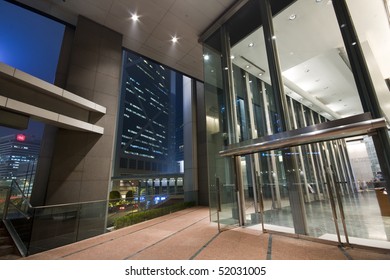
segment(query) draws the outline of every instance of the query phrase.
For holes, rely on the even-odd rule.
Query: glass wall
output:
[[[111,194],[115,193],[119,194],[111,199],[111,206],[126,204],[136,199],[141,201],[146,196],[150,196],[154,200],[165,203],[172,198],[196,202],[198,198],[197,173],[194,163],[196,158],[195,151],[196,141],[192,134],[196,122],[194,113],[196,106],[193,101],[197,93],[195,80],[167,67],[133,52],[124,49],[120,100],[114,173]],[[128,197],[130,191],[132,196]],[[150,205],[155,206],[156,202]]]
[[[8,1],[0,1],[0,62],[9,65],[52,84],[55,82],[57,66],[65,28],[64,24],[28,10]],[[26,195],[31,196],[40,154],[40,150],[45,124],[37,120],[33,120],[26,116],[20,116],[0,108],[0,184],[9,186],[12,179],[16,180]],[[15,121],[21,118],[25,120],[23,122]]]
[[[129,173],[175,173],[180,172],[180,164],[183,160],[183,152],[180,147],[183,147],[183,75],[163,66],[146,59],[129,51],[124,51],[124,65],[122,81],[122,99],[120,105],[120,121],[117,150],[117,165],[114,173],[118,175]]]
[[[224,225],[248,225],[262,224],[265,229],[300,234],[343,242],[361,243],[361,239],[387,241],[390,230],[388,217],[382,214],[378,191],[373,184],[367,183],[362,188],[351,161],[347,143],[351,143],[351,138],[339,136],[292,147],[284,145],[277,149],[265,149],[260,152],[248,152],[244,155],[221,157],[220,151],[258,144],[257,148],[264,143],[282,142],[280,137],[288,137],[313,130],[320,130],[340,119],[347,123],[359,119],[369,117],[363,107],[354,72],[348,55],[349,49],[345,47],[340,25],[331,1],[259,1],[248,2],[218,29],[204,40],[205,90],[208,136],[208,151],[210,198],[212,219]],[[377,170],[372,169],[371,176],[367,181],[375,182]],[[262,11],[265,6],[260,3],[270,3],[270,14]],[[378,223],[373,226],[369,221],[370,217]],[[368,224],[358,231],[360,223]],[[371,162],[366,167],[371,170]]]

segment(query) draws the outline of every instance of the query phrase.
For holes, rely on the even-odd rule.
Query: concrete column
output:
[[[80,16],[75,31],[65,88],[70,91],[82,97],[90,100],[107,108],[107,113],[103,115],[89,113],[89,121],[105,128],[103,135],[59,129],[55,141],[45,205],[85,202],[100,200],[107,200],[110,187],[113,162],[113,152],[116,129],[119,88],[122,59],[122,35],[121,35],[86,18]],[[95,217],[102,217],[95,221],[93,232],[87,233],[83,229],[84,225],[79,221],[79,239],[105,232],[105,224],[106,208],[102,202],[93,212]]]
[[[196,134],[196,111],[195,92],[193,83],[191,78],[183,76],[183,117],[184,149],[184,187],[184,201],[193,201],[198,202],[198,185],[197,142],[197,138],[192,136]]]

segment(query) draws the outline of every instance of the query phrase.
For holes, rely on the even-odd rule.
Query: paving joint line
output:
[[[266,259],[268,260],[272,260],[272,234],[269,234],[268,242],[267,255]]]
[[[173,219],[187,215],[195,212],[200,210],[201,209],[197,209],[192,211],[191,211],[184,214],[178,215],[177,216],[162,220],[162,221],[154,223],[155,224],[150,225],[123,235],[121,235],[115,238],[112,238],[108,240],[104,241],[79,250],[73,252],[62,256],[56,259],[62,259],[64,258],[87,250],[104,244],[110,242],[111,242],[116,239],[122,238],[141,231],[152,227],[168,221]]]
[[[148,249],[156,245],[161,242],[166,240],[175,235],[191,227],[197,223],[201,222],[201,221],[209,218],[209,216],[208,216],[206,217],[205,217],[177,231],[150,245],[132,254],[124,258],[123,260],[126,260]]]
[[[338,247],[340,250],[348,260],[353,260],[352,256],[347,252],[343,246],[338,246]]]
[[[219,236],[221,232],[219,232],[215,235],[207,242],[192,256],[190,258],[190,260],[196,259],[194,258],[196,257],[210,244]]]

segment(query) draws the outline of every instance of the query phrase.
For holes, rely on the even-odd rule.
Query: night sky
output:
[[[60,23],[15,5],[3,0],[0,0],[0,62],[7,64],[53,84],[55,78],[55,74],[63,36],[65,27]],[[34,134],[41,133],[42,125],[30,121],[31,127],[23,133],[30,133]],[[0,136],[11,134],[17,131],[9,129],[0,126]]]

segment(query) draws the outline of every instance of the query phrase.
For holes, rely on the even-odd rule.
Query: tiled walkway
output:
[[[204,207],[194,207],[135,225],[55,249],[29,256],[25,260],[114,260],[138,259],[149,260],[188,260],[192,259],[201,260],[315,260],[390,260],[390,251],[381,252],[356,248],[341,248],[337,246],[326,244],[274,234],[263,233],[257,230],[246,228],[237,228],[219,233],[216,224],[209,221],[209,209]]]

